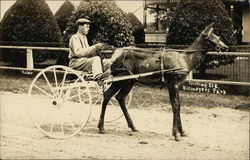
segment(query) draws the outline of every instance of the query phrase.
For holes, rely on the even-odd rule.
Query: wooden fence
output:
[[[208,52],[208,55],[227,55],[241,57],[245,57],[242,59],[245,59],[247,63],[245,72],[247,73],[246,77],[249,77],[246,81],[242,81],[238,80],[237,81],[225,80],[221,80],[203,79],[197,79],[193,78],[192,73],[190,75],[188,79],[188,81],[192,82],[211,83],[221,84],[236,85],[250,86],[250,58],[250,53],[246,52],[219,52],[221,53],[215,52]],[[14,70],[31,71],[39,71],[43,69],[41,68],[34,68],[33,54],[33,50],[58,50],[69,51],[69,49],[67,48],[47,47],[38,47],[18,46],[6,46],[0,45],[0,48],[19,49],[25,49],[26,51],[26,60],[27,58],[26,68],[14,67],[4,66],[0,66],[0,69],[10,69]]]

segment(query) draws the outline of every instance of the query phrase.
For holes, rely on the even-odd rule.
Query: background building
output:
[[[165,43],[166,41],[166,36],[168,29],[168,28],[163,26],[160,22],[159,17],[161,12],[167,12],[165,13],[171,12],[176,5],[177,5],[180,0],[144,0],[143,7],[144,5],[144,10],[143,21],[145,32],[145,42],[148,43]],[[247,0],[222,0],[225,6],[225,8],[228,12],[233,22],[236,36],[237,36],[237,43],[240,44],[250,44],[250,14],[249,1]]]

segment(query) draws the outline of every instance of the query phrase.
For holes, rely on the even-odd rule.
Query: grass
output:
[[[186,107],[200,107],[207,108],[224,107],[238,109],[243,109],[250,110],[250,98],[245,96],[222,95],[207,93],[188,92],[180,91],[181,106]],[[170,103],[167,89],[160,89],[160,86],[154,85],[148,86],[140,84],[136,84],[133,90],[133,97],[131,107],[147,109],[154,107],[162,107],[166,104],[170,105]],[[7,91],[15,93],[20,93],[24,94],[28,93],[29,86],[35,76],[35,72],[33,75],[23,75],[18,71],[0,70],[0,91]],[[169,106],[167,110],[171,109]]]
[[[180,93],[181,105],[187,107],[199,107],[208,108],[223,107],[241,109],[250,109],[250,98],[245,96],[224,95],[220,95],[216,94],[206,93],[190,92],[180,91]],[[142,85],[136,85],[133,91],[133,103],[137,106],[148,107],[156,105],[162,106],[160,105],[169,104],[170,106],[170,102],[167,89],[163,89],[161,90],[159,86],[154,87],[150,87]],[[139,101],[137,103],[135,99]]]

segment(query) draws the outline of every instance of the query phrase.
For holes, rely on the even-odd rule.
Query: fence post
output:
[[[33,69],[34,68],[33,57],[33,53],[32,49],[28,48],[26,54],[27,65],[26,66],[27,69]]]
[[[26,68],[31,70],[34,69],[33,56],[33,52],[31,48],[27,48],[26,53]],[[22,70],[22,74],[28,75],[32,75],[33,73],[33,71],[28,71]]]

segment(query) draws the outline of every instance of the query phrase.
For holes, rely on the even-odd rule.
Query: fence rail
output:
[[[206,74],[210,75],[206,78],[202,77],[202,79],[198,78],[194,75],[198,75],[197,71],[193,72],[189,79],[191,81],[213,82],[219,83],[230,84],[235,85],[235,84],[247,86],[250,86],[250,49],[249,45],[248,47],[239,46],[240,48],[244,48],[247,52],[208,52],[208,55],[216,55],[235,56],[237,57],[235,61],[235,63],[231,64],[223,65],[217,68],[213,69],[208,69]],[[39,71],[42,69],[40,68],[34,68],[33,55],[33,50],[61,50],[66,51],[70,50],[68,48],[46,47],[42,47],[20,46],[6,46],[0,45],[0,48],[5,49],[5,48],[14,49],[25,49],[26,51],[26,60],[27,58],[26,68],[15,67],[1,66],[0,65],[0,69],[8,69],[28,71]],[[184,48],[187,46],[179,46],[177,47],[172,47],[175,48]],[[160,47],[158,46],[156,47],[152,47],[152,46],[149,48],[158,48]],[[164,47],[164,46],[165,45],[159,46]]]
[[[38,47],[24,46],[4,46],[0,45],[0,48],[4,48],[19,49],[25,49],[40,50],[61,50],[68,51],[69,49],[70,48],[65,48],[51,47]]]
[[[233,85],[237,83],[237,84],[242,85],[248,85],[249,87],[250,81],[250,53],[244,52],[246,53],[240,52],[224,52],[220,53],[214,52],[209,52],[208,55],[217,55],[230,56],[234,56],[236,57],[234,61],[234,63],[222,65],[216,68],[207,69],[206,72],[206,76],[204,77],[199,77],[198,71],[196,69],[193,73],[194,80],[195,79],[200,79],[214,81],[214,80],[221,81],[228,81],[223,83],[225,84],[230,83]]]

